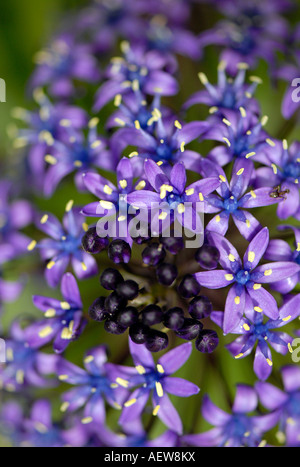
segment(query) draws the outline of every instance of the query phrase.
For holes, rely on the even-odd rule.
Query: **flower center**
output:
[[[181,196],[177,194],[173,193],[169,194],[168,193],[166,200],[170,207],[171,210],[172,208],[174,211],[181,202]]]
[[[173,155],[173,151],[170,145],[164,141],[162,140],[156,149],[156,153],[159,160],[165,160],[167,161],[172,159]]]
[[[224,209],[230,213],[235,212],[238,208],[238,201],[232,194],[230,197],[224,200],[223,205]]]
[[[235,278],[237,283],[238,282],[241,285],[245,285],[250,279],[250,275],[249,271],[245,270],[241,270],[236,274]]]
[[[284,178],[289,178],[296,179],[300,177],[300,166],[299,162],[295,162],[291,161],[286,164],[283,169],[283,174]]]

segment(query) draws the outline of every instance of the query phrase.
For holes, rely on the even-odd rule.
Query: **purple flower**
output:
[[[36,60],[38,65],[30,81],[30,89],[47,86],[51,95],[62,99],[71,97],[75,92],[74,80],[85,82],[94,83],[100,79],[100,74],[96,58],[92,55],[91,50],[89,45],[77,43],[71,34],[63,34],[55,39],[48,49],[40,51],[36,56]]]
[[[294,262],[299,265],[300,261],[300,230],[296,227],[285,225],[277,226],[278,230],[292,229],[294,231],[295,239],[295,247],[294,251],[288,243],[281,239],[271,239],[269,245],[265,253],[264,258],[269,261],[287,261]],[[283,280],[276,282],[271,285],[273,289],[283,294],[287,294],[293,290],[296,286],[300,279],[299,273],[297,273]]]
[[[280,78],[289,83],[289,85],[286,91],[283,99],[281,108],[282,114],[285,119],[289,119],[299,110],[300,104],[299,95],[299,91],[295,88],[299,88],[299,76],[300,58],[300,54],[297,49],[292,55],[293,59],[294,59],[293,63],[288,63],[284,65],[278,70],[277,75]],[[293,96],[295,95],[296,99]],[[290,53],[290,47],[289,50]]]
[[[95,432],[96,435],[104,446],[111,447],[152,447],[176,447],[177,445],[178,435],[174,432],[170,430],[165,431],[164,433],[154,439],[149,439],[148,435],[143,426],[141,420],[137,419],[122,426],[122,434],[112,432],[107,426],[99,426]]]
[[[30,203],[25,200],[16,200],[10,203],[10,197],[12,190],[12,183],[6,180],[2,180],[0,183],[0,265],[15,258],[25,253],[30,239],[18,230],[28,226],[33,221],[33,209]]]
[[[98,174],[94,173],[87,173],[83,175],[83,181],[87,189],[93,194],[101,200],[94,202],[87,205],[82,209],[81,213],[86,216],[91,217],[102,217],[109,213],[117,222],[117,228],[113,235],[108,235],[118,238],[124,238],[130,244],[132,244],[132,239],[128,231],[128,222],[131,218],[127,216],[128,209],[127,196],[134,188],[139,190],[140,184],[134,184],[134,168],[131,160],[124,157],[119,163],[116,170],[117,178],[117,186],[105,178]],[[97,232],[102,234],[102,228],[105,229],[105,226],[100,221],[97,225]],[[147,186],[145,181],[142,186]],[[108,234],[103,231],[103,235]]]
[[[145,176],[154,191],[146,190],[142,189],[128,194],[127,199],[128,203],[139,209],[157,210],[152,223],[157,232],[160,221],[164,222],[164,226],[170,225],[175,219],[184,227],[195,233],[201,233],[203,230],[203,226],[198,216],[199,208],[196,204],[203,201],[204,197],[216,189],[220,183],[217,177],[205,178],[186,187],[187,181],[186,171],[183,162],[176,163],[173,167],[169,176],[152,160],[150,159],[145,161],[144,168]]]
[[[299,294],[288,300],[280,309],[278,319],[274,320],[270,319],[264,321],[263,313],[254,311],[251,301],[247,298],[245,313],[246,317],[242,319],[238,325],[230,333],[241,335],[235,341],[226,346],[236,359],[243,358],[249,355],[252,351],[257,342],[254,361],[254,369],[255,373],[260,380],[266,380],[271,374],[273,365],[271,352],[268,343],[277,352],[284,355],[289,351],[293,351],[291,346],[293,339],[287,333],[273,331],[289,323],[300,315],[300,296]],[[211,319],[221,327],[223,327],[223,312],[212,312]]]
[[[78,132],[76,128],[72,126],[72,121],[67,119],[61,120],[60,125],[64,127],[68,135],[67,142],[51,139],[48,142],[51,154],[46,154],[45,159],[49,166],[44,179],[44,194],[48,197],[52,196],[61,180],[74,171],[76,172],[75,179],[76,186],[79,191],[83,191],[82,174],[88,170],[92,170],[95,167],[100,167],[106,170],[115,170],[117,162],[113,155],[107,148],[107,142],[97,134],[98,118],[92,118],[88,125],[88,133],[87,137],[82,133]]]
[[[29,145],[28,162],[34,177],[34,183],[42,187],[43,176],[45,169],[45,157],[48,156],[53,140],[68,142],[69,138],[69,134],[65,127],[60,123],[69,121],[73,128],[78,130],[84,127],[87,122],[87,117],[85,112],[79,107],[59,103],[53,104],[41,89],[34,90],[34,97],[39,106],[39,109],[31,112],[25,109],[17,108],[13,110],[13,116],[26,123],[28,128],[19,130],[13,145],[18,148]]]
[[[151,22],[148,22],[147,29],[141,37],[141,42],[150,50],[155,50],[164,56],[168,57],[170,64],[170,68],[176,70],[177,68],[177,62],[175,58],[176,54],[187,56],[193,60],[199,60],[201,53],[197,37],[190,31],[179,26],[173,26],[168,24],[167,20],[160,16],[152,18]]]
[[[98,270],[95,259],[89,254],[82,250],[81,245],[81,239],[87,229],[83,217],[80,213],[80,208],[73,208],[73,200],[66,205],[66,213],[63,219],[63,226],[53,214],[46,214],[41,217],[38,223],[38,228],[51,238],[41,240],[38,244],[34,241],[29,244],[28,249],[33,250],[36,246],[40,251],[43,260],[48,262],[45,272],[45,276],[48,283],[51,287],[56,287],[59,283],[70,262],[74,270],[76,276],[80,279],[84,279],[96,274]]]
[[[154,95],[170,96],[176,94],[178,90],[178,85],[174,77],[167,73],[164,69],[167,63],[167,59],[157,52],[153,50],[149,51],[145,51],[143,47],[136,47],[130,46],[127,42],[122,44],[123,57],[114,58],[107,73],[108,79],[100,88],[96,96],[94,110],[98,111],[101,109],[117,95],[123,95],[134,90],[139,89],[145,94]]]
[[[210,194],[204,197],[205,208],[205,212],[210,213],[218,213],[207,225],[206,230],[224,235],[228,232],[230,216],[232,216],[234,222],[241,234],[249,241],[263,228],[257,219],[245,209],[271,205],[280,202],[284,200],[280,198],[274,198],[270,196],[270,188],[264,187],[253,190],[247,191],[255,174],[252,162],[246,159],[237,159],[234,164],[230,183],[228,183],[226,175],[223,169],[208,159],[202,159],[199,165],[200,172],[204,177],[213,175],[219,178],[221,183],[219,188],[217,188],[217,194]]]
[[[284,51],[284,42],[288,36],[288,26],[287,21],[276,12],[268,1],[267,9],[256,1],[253,6],[253,2],[237,1],[222,3],[221,8],[222,12],[227,18],[218,22],[215,27],[201,33],[199,37],[199,46],[204,47],[211,45],[218,45],[222,47],[221,59],[228,63],[231,75],[236,72],[239,63],[244,62],[248,64],[251,68],[255,68],[260,58],[267,62],[273,71],[276,64],[276,51]]]
[[[253,97],[259,82],[258,78],[253,77],[249,79],[253,82],[250,84],[245,84],[246,71],[248,67],[246,63],[240,63],[238,66],[238,71],[234,79],[228,77],[226,73],[227,63],[223,61],[218,65],[218,83],[214,87],[203,72],[199,73],[199,79],[206,89],[195,93],[185,103],[184,108],[188,108],[196,104],[203,104],[210,107],[210,113],[216,113],[221,116],[224,109],[238,110],[242,107],[255,114],[259,114],[259,107],[258,103]]]
[[[199,389],[196,385],[183,379],[170,376],[175,372],[188,360],[192,350],[192,343],[186,343],[168,352],[158,360],[155,365],[151,352],[148,351],[145,346],[135,344],[130,340],[129,345],[135,368],[121,366],[114,369],[117,371],[115,381],[122,387],[137,387],[126,401],[119,422],[121,425],[129,423],[137,419],[142,413],[151,393],[152,395],[153,415],[158,416],[163,423],[173,431],[179,434],[182,434],[182,422],[175,408],[171,402],[167,394],[168,393],[181,397],[189,397],[198,393]]]
[[[225,287],[232,285],[227,296],[224,313],[223,330],[227,334],[237,327],[244,313],[246,305],[252,302],[252,308],[256,311],[265,315],[274,320],[278,319],[279,314],[277,304],[275,299],[268,291],[263,288],[263,284],[271,284],[291,276],[300,270],[300,266],[294,263],[284,261],[269,263],[259,266],[258,265],[266,250],[269,243],[269,232],[268,228],[263,228],[253,239],[250,243],[246,251],[242,262],[237,251],[231,243],[221,235],[216,233],[210,233],[208,236],[210,243],[218,249],[220,254],[220,258],[219,262],[223,269],[196,273],[195,276],[201,286],[211,289],[216,289]]]
[[[207,131],[203,134],[202,138],[216,141],[225,142],[227,146],[217,146],[208,154],[208,158],[219,165],[224,166],[231,161],[236,158],[250,159],[269,166],[269,160],[266,153],[266,147],[275,145],[268,134],[263,130],[263,126],[268,122],[265,116],[259,121],[256,116],[245,109],[241,107],[239,112],[227,110],[222,112],[226,117],[221,120],[215,116],[211,117],[206,123],[207,127]]]
[[[70,342],[77,339],[82,332],[86,324],[86,320],[83,318],[82,303],[78,286],[74,277],[72,274],[68,273],[63,276],[61,286],[61,292],[63,297],[63,301],[47,297],[39,296],[33,296],[33,302],[35,306],[41,310],[46,318],[31,325],[26,329],[27,341],[31,348],[39,348],[50,342],[54,339],[53,348],[56,353],[61,353],[66,349]]]
[[[111,142],[111,146],[114,153],[121,154],[129,146],[136,146],[138,151],[131,154],[136,164],[143,163],[142,158],[149,158],[162,165],[168,166],[179,161],[183,161],[187,169],[194,170],[198,165],[201,156],[197,152],[186,149],[186,145],[195,140],[207,129],[207,122],[193,121],[186,124],[182,124],[173,118],[162,118],[162,113],[159,108],[154,108],[151,117],[148,121],[146,131],[142,128],[138,121],[135,122],[135,128],[122,128],[113,135]],[[140,156],[140,158],[134,157],[133,156]]]
[[[205,433],[185,435],[182,439],[189,445],[205,447],[256,447],[265,445],[265,441],[262,438],[263,434],[274,427],[278,418],[276,414],[256,415],[248,415],[256,410],[258,402],[257,394],[253,388],[249,386],[238,384],[234,403],[232,409],[232,413],[227,413],[215,405],[206,394],[203,400],[202,411],[203,418],[215,427]]]
[[[283,390],[267,382],[257,382],[255,387],[262,405],[277,415],[279,419],[279,428],[276,435],[279,442],[287,445],[294,446],[299,445],[300,403],[300,370],[298,365],[289,365],[281,368],[281,374],[283,382]]]
[[[23,412],[21,407],[18,402],[13,401],[9,401],[2,404],[0,415],[0,431],[1,437],[5,437],[5,440],[9,441],[9,446],[18,447],[21,443],[24,431],[23,430]]]
[[[26,328],[24,331],[18,322],[14,322],[11,327],[10,333],[10,337],[6,342],[6,357],[7,363],[0,371],[0,379],[1,387],[10,392],[20,391],[25,387],[32,386],[44,388],[53,387],[54,383],[50,379],[43,376],[57,373],[56,372],[57,356],[40,352],[36,349],[30,348],[27,342]]]
[[[86,426],[93,422],[100,423],[104,423],[105,419],[105,400],[113,407],[121,410],[121,406],[128,396],[128,391],[118,386],[113,379],[114,369],[114,365],[107,363],[107,353],[105,345],[91,349],[87,352],[84,361],[85,370],[63,359],[58,362],[57,370],[60,381],[76,386],[75,388],[62,394],[63,403],[60,410],[63,412],[73,412],[84,406],[84,416],[81,421]]]
[[[282,141],[274,140],[271,147],[265,150],[270,162],[266,165],[270,167],[262,167],[257,170],[256,186],[260,186],[279,187],[283,201],[278,205],[277,214],[280,219],[285,219],[296,214],[300,207],[300,203],[299,188],[298,184],[300,175],[300,144],[297,140],[289,148],[286,140]]]

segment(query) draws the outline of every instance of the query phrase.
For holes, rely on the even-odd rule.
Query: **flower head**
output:
[[[26,331],[27,337],[27,341],[31,348],[39,348],[46,344],[54,339],[53,348],[56,353],[62,353],[66,348],[70,342],[78,338],[82,332],[86,323],[86,319],[83,319],[82,304],[79,290],[74,275],[67,273],[62,277],[61,290],[64,301],[41,296],[33,296],[33,304],[42,311],[46,319],[37,322],[29,326]]]
[[[87,425],[93,422],[103,423],[105,420],[105,400],[114,408],[120,409],[123,402],[128,395],[128,391],[114,383],[113,376],[113,365],[107,363],[107,353],[105,345],[91,349],[87,352],[84,361],[85,370],[67,361],[63,360],[59,361],[57,369],[59,380],[77,387],[62,394],[63,403],[61,407],[61,412],[73,412],[84,406],[84,416],[82,419],[82,424]]]
[[[227,413],[215,405],[206,394],[204,398],[202,408],[202,415],[214,428],[204,433],[187,435],[183,436],[183,441],[194,446],[219,447],[241,447],[245,446],[252,447],[256,447],[266,444],[262,438],[263,434],[274,427],[278,418],[276,414],[256,415],[250,415],[257,408],[258,398],[254,388],[241,384],[237,386],[235,399],[232,409],[232,413]]]
[[[56,287],[59,283],[70,261],[77,277],[83,279],[91,276],[97,273],[98,268],[95,259],[89,254],[82,250],[81,245],[81,240],[86,228],[83,217],[80,213],[80,208],[73,208],[73,200],[66,205],[66,212],[63,221],[63,226],[53,214],[46,214],[41,217],[38,223],[38,228],[51,238],[41,240],[38,244],[34,241],[29,244],[28,249],[32,251],[35,247],[40,250],[41,256],[47,263],[45,274],[48,284],[52,287]]]
[[[299,294],[288,300],[280,309],[278,319],[274,320],[270,319],[264,320],[262,313],[255,311],[250,303],[249,298],[245,312],[246,317],[242,319],[237,327],[230,332],[241,336],[226,347],[236,359],[247,357],[251,352],[257,342],[254,361],[254,370],[259,379],[266,380],[270,375],[272,371],[272,357],[269,346],[273,347],[275,351],[285,355],[288,351],[292,352],[292,345],[293,338],[284,332],[274,332],[278,329],[289,323],[300,315],[300,311],[299,307],[300,301],[300,296]],[[212,312],[211,319],[223,328],[223,312]]]
[[[168,397],[167,393],[173,394],[182,397],[187,397],[199,393],[199,388],[194,384],[183,379],[170,376],[175,372],[188,360],[192,350],[192,343],[184,344],[168,352],[155,363],[152,356],[151,352],[147,350],[145,346],[135,344],[130,340],[130,348],[135,368],[127,367],[116,367],[115,382],[124,388],[137,387],[125,402],[120,420],[121,425],[131,422],[140,416],[150,396],[152,397],[153,415],[158,416],[165,425],[175,432],[181,434],[182,432],[182,422],[175,408]]]
[[[268,228],[263,228],[253,239],[250,243],[246,251],[242,262],[238,253],[231,243],[221,235],[216,233],[210,233],[208,236],[211,243],[220,251],[220,258],[219,262],[224,269],[197,273],[195,275],[201,286],[213,289],[217,289],[232,285],[227,296],[224,313],[223,329],[225,333],[231,332],[239,323],[245,311],[246,307],[250,303],[254,310],[267,316],[273,320],[277,320],[279,315],[277,303],[275,299],[268,291],[263,288],[263,284],[269,284],[290,277],[300,270],[300,266],[294,263],[282,261],[258,265],[266,250],[269,242],[269,233]]]

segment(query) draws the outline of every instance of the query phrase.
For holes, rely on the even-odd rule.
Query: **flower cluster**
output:
[[[256,96],[264,86],[258,64],[262,61],[269,65],[268,74],[275,86],[282,79],[292,84],[299,70],[299,27],[291,27],[292,4],[284,0],[251,1],[243,0],[210,2],[219,15],[211,29],[200,30],[198,22],[211,6],[200,0],[100,0],[79,11],[35,58],[37,64],[29,83],[34,109],[15,108],[13,114],[23,126],[13,132],[13,148],[21,152],[24,162],[18,179],[26,179],[26,189],[4,175],[0,183],[0,308],[7,317],[6,302],[16,301],[16,312],[3,322],[6,354],[0,358],[0,383],[4,398],[0,413],[0,439],[15,446],[52,447],[123,447],[250,446],[300,446],[300,370],[296,365],[298,328],[295,320],[300,316],[299,280],[300,276],[300,141],[290,141],[289,131],[298,124],[299,102],[294,101],[290,87],[276,103],[284,134],[276,132]],[[206,72],[206,55],[211,44],[219,50],[216,84],[211,83]],[[27,268],[28,290],[33,302],[17,301],[24,286],[24,264]],[[220,401],[232,403],[225,411],[212,403],[216,390]],[[56,399],[61,397],[59,416],[52,416]],[[231,400],[232,374],[237,382],[235,399]],[[197,402],[202,401],[201,417],[195,417]],[[214,427],[207,432],[203,419]]]

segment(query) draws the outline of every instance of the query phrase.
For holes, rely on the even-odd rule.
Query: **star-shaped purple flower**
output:
[[[50,342],[54,339],[53,346],[55,352],[59,354],[63,352],[71,342],[79,337],[83,330],[87,322],[83,318],[82,303],[78,286],[73,275],[67,272],[62,278],[61,287],[61,292],[63,297],[62,301],[48,297],[38,296],[33,296],[33,302],[35,306],[41,310],[46,318],[31,325],[26,329],[27,341],[31,348],[39,348]]]
[[[145,176],[154,191],[146,190],[142,189],[128,194],[127,199],[128,203],[139,209],[152,211],[152,226],[156,231],[160,230],[159,226],[161,221],[163,230],[176,220],[184,227],[194,233],[203,233],[203,226],[199,216],[200,209],[199,205],[204,201],[204,197],[212,192],[219,186],[220,182],[217,177],[205,178],[186,187],[187,181],[186,171],[183,162],[176,163],[173,167],[169,176],[152,160],[150,159],[145,161],[144,168]]]
[[[250,213],[246,210],[249,208],[255,208],[275,204],[279,202],[283,202],[283,198],[275,198],[270,196],[270,188],[264,187],[254,190],[253,189],[247,190],[251,185],[253,177],[255,178],[255,172],[251,161],[244,159],[237,159],[234,164],[230,183],[228,183],[226,175],[223,169],[208,159],[202,159],[199,166],[199,170],[203,176],[210,176],[214,175],[219,178],[221,183],[219,188],[217,188],[217,194],[210,194],[204,197],[205,208],[205,212],[210,213],[217,213],[207,225],[206,230],[224,235],[228,232],[230,216],[232,216],[234,222],[241,234],[249,241],[262,229],[260,222]]]
[[[51,95],[64,99],[73,96],[75,92],[75,80],[91,83],[97,82],[100,78],[100,73],[98,63],[92,52],[90,45],[76,42],[74,35],[70,34],[62,34],[53,40],[49,47],[36,55],[38,65],[30,81],[30,85],[31,89],[39,87],[47,86]]]
[[[181,378],[170,376],[174,373],[187,361],[192,351],[192,343],[187,343],[173,349],[160,358],[155,365],[152,354],[142,345],[137,345],[130,340],[129,345],[135,368],[120,366],[115,368],[115,380],[121,387],[132,388],[137,387],[126,401],[119,422],[121,425],[129,423],[138,418],[142,413],[150,395],[152,395],[153,415],[158,417],[169,428],[176,433],[181,434],[183,429],[181,420],[175,408],[168,397],[168,393],[181,397],[189,397],[198,393],[200,389],[194,384]]]
[[[22,329],[19,322],[14,322],[11,327],[9,340],[8,338],[6,342],[6,365],[0,369],[0,383],[2,388],[10,392],[19,391],[26,387],[31,386],[45,388],[53,387],[56,384],[50,379],[44,376],[56,374],[57,355],[46,354],[41,352],[37,349],[30,348],[27,342],[27,337],[26,330]]]
[[[238,384],[235,399],[232,408],[232,413],[228,413],[216,406],[207,395],[204,397],[202,407],[202,415],[214,428],[206,432],[198,434],[185,435],[182,439],[189,445],[203,447],[256,447],[266,445],[262,438],[263,434],[271,429],[276,425],[278,418],[277,414],[256,415],[252,415],[251,412],[255,411],[258,403],[258,398],[254,388],[246,385]]]
[[[269,231],[267,227],[261,230],[253,239],[250,243],[244,255],[243,262],[234,246],[226,239],[222,235],[215,233],[208,234],[209,242],[219,250],[220,258],[219,262],[223,269],[196,273],[195,276],[201,286],[211,289],[217,289],[232,285],[227,296],[224,313],[223,329],[226,334],[236,328],[244,314],[246,304],[250,298],[254,310],[264,314],[273,320],[278,319],[279,312],[275,298],[262,286],[268,284],[284,279],[293,275],[300,271],[300,266],[294,263],[282,261],[270,263],[259,266],[258,265],[264,254],[269,243]]]
[[[299,183],[300,171],[300,142],[294,141],[289,148],[286,140],[281,141],[273,140],[272,146],[267,149],[266,153],[270,161],[267,167],[261,167],[257,169],[256,176],[256,186],[260,187],[265,186],[276,188],[278,187],[281,194],[282,202],[278,205],[277,214],[280,219],[286,219],[299,213],[300,207]],[[273,191],[271,188],[270,193]]]
[[[178,84],[174,77],[164,70],[167,64],[167,59],[154,50],[146,51],[144,47],[136,46],[132,46],[127,42],[123,42],[122,47],[123,57],[118,57],[113,59],[107,73],[108,79],[100,88],[97,93],[94,108],[97,112],[100,110],[117,95],[123,95],[131,92],[135,89],[140,89],[144,94],[154,95],[171,96],[176,94],[178,90]]]
[[[281,369],[281,373],[283,384],[283,389],[281,389],[268,382],[257,382],[255,386],[259,399],[263,406],[278,415],[279,420],[279,428],[276,434],[277,438],[280,443],[284,443],[288,446],[299,446],[300,422],[300,370],[298,365],[287,365]]]
[[[60,410],[64,413],[74,412],[84,406],[84,415],[81,422],[85,425],[88,425],[94,422],[103,424],[105,421],[106,410],[105,409],[105,401],[115,408],[120,410],[124,401],[128,396],[128,390],[115,384],[114,377],[115,372],[114,365],[107,363],[107,350],[105,346],[101,346],[88,350],[84,359],[85,370],[67,361],[62,359],[58,362],[57,369],[59,380],[77,387],[62,394],[63,403]]]
[[[40,230],[47,234],[50,238],[44,239],[39,242],[33,241],[28,246],[28,250],[39,249],[42,259],[47,262],[45,273],[46,279],[48,283],[51,287],[55,287],[60,283],[61,279],[69,264],[71,262],[76,276],[80,279],[84,279],[96,274],[98,270],[97,264],[94,258],[89,254],[82,250],[81,243],[82,237],[87,229],[84,218],[80,213],[80,208],[73,208],[73,200],[66,205],[66,212],[63,221],[63,226],[60,222],[53,214],[46,214],[40,217],[37,225]]]
[[[272,356],[269,345],[277,352],[284,355],[288,352],[292,352],[292,345],[293,338],[286,333],[282,332],[275,332],[275,330],[284,326],[292,321],[300,315],[300,296],[299,294],[288,300],[280,309],[278,319],[275,320],[269,319],[265,321],[262,313],[254,310],[251,301],[247,298],[245,313],[246,317],[242,319],[236,328],[231,331],[232,334],[241,334],[234,342],[227,345],[228,351],[237,359],[246,357],[251,353],[256,343],[257,343],[254,360],[254,372],[260,380],[266,380],[271,374],[273,365]],[[212,312],[211,319],[221,327],[223,327],[223,312]]]

